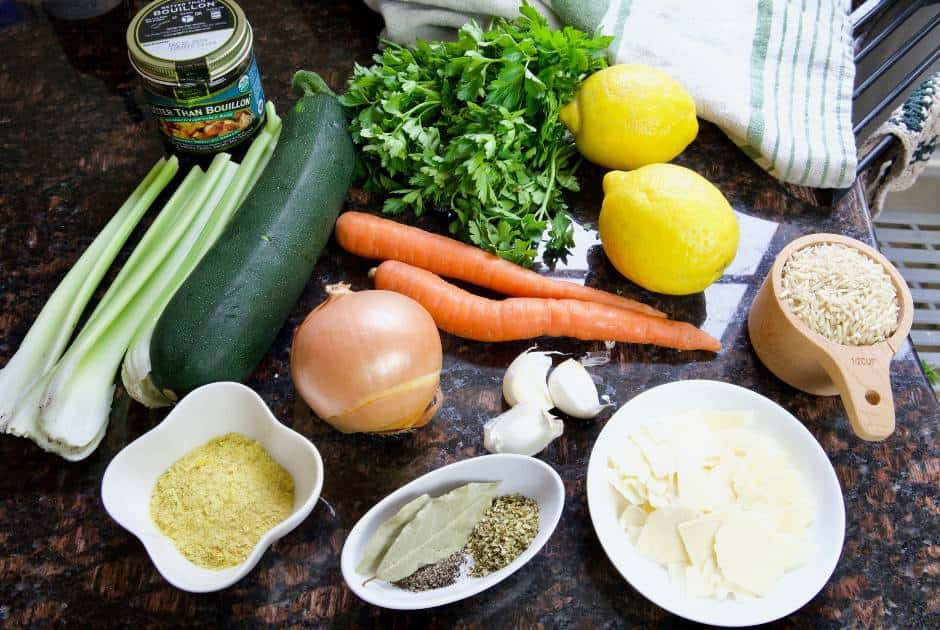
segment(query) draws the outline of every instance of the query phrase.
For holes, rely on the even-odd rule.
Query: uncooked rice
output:
[[[897,293],[890,277],[881,265],[853,248],[834,243],[809,246],[794,253],[783,267],[781,298],[794,314],[814,331],[839,344],[855,346],[870,345],[884,340],[897,330],[899,307]]]

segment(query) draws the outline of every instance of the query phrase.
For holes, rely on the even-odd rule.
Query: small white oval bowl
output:
[[[192,592],[210,592],[228,587],[250,572],[271,544],[295,528],[310,514],[320,495],[323,481],[323,464],[319,452],[308,439],[279,422],[258,394],[240,383],[220,382],[200,387],[183,398],[161,423],[128,445],[113,458],[105,471],[102,482],[102,502],[111,517],[141,541],[158,571],[169,582],[178,588]],[[214,438],[231,432],[237,432],[259,442],[273,458],[292,475],[295,486],[295,506],[291,515],[263,535],[247,559],[237,566],[216,570],[199,567],[183,556],[171,541],[157,529],[150,516],[149,506],[151,494],[159,476],[184,455]]]
[[[462,461],[432,471],[398,489],[371,508],[354,526],[344,544],[341,559],[342,574],[349,587],[355,594],[368,603],[385,608],[400,610],[426,609],[454,602],[474,595],[495,585],[517,571],[539,552],[553,532],[561,516],[565,495],[564,486],[556,471],[540,460],[520,455],[508,454],[493,454]],[[364,548],[377,528],[396,513],[404,505],[425,492],[434,498],[468,482],[488,482],[501,481],[497,495],[520,494],[538,501],[540,511],[540,529],[528,548],[509,565],[482,578],[468,577],[446,587],[420,592],[411,592],[377,579],[364,583],[370,577],[356,572],[356,565],[360,562]]]
[[[748,389],[722,382],[703,380],[673,382],[652,388],[630,400],[613,415],[599,435],[591,454],[587,477],[587,494],[591,519],[601,544],[614,566],[633,587],[653,603],[677,615],[696,622],[720,626],[747,626],[770,622],[796,611],[812,599],[826,584],[837,565],[844,541],[845,521],[844,503],[838,478],[826,454],[813,436],[797,418],[772,401]],[[811,539],[818,547],[808,565],[787,572],[773,590],[764,597],[745,601],[694,598],[681,591],[671,582],[666,569],[638,552],[618,524],[616,492],[609,485],[606,472],[608,457],[628,435],[646,423],[662,417],[698,409],[710,411],[754,410],[753,429],[770,437],[788,454],[815,494],[816,519],[810,530]]]

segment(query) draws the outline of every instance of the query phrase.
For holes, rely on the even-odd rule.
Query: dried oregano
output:
[[[466,549],[473,556],[474,564],[471,575],[475,577],[481,577],[507,566],[527,549],[539,531],[540,516],[538,503],[533,499],[516,494],[497,497],[471,533]]]

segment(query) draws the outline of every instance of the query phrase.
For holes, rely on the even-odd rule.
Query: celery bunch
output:
[[[280,120],[269,102],[266,127],[253,144],[241,165],[232,164],[230,154],[218,154],[205,172],[197,166],[189,172],[148,229],[74,340],[68,345],[77,321],[102,277],[144,213],[179,169],[176,157],[159,161],[55,290],[16,353],[0,372],[0,430],[33,440],[39,446],[72,461],[85,459],[103,439],[108,423],[116,373],[129,347],[148,337],[158,317],[180,284],[219,235],[264,167],[280,132]]]

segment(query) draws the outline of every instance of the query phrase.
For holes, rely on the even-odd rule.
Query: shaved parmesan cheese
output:
[[[685,416],[676,416],[672,418],[665,418],[659,421],[650,423],[639,430],[656,443],[664,443],[669,442],[673,439],[677,425],[685,419]]]
[[[704,416],[700,414],[691,418],[683,417],[680,421],[682,422],[681,429],[676,432],[676,436],[673,442],[673,448],[678,451],[680,458],[686,457],[696,459],[702,459],[720,456],[720,444],[716,435],[711,432],[704,421]]]
[[[669,443],[659,443],[655,442],[646,434],[640,433],[635,435],[631,438],[639,448],[650,468],[653,476],[660,478],[665,478],[671,475],[675,470],[675,461],[676,453]]]
[[[629,541],[630,539],[631,544],[636,545],[638,541],[640,533],[643,528],[635,526],[629,526],[626,531]]]
[[[646,502],[646,487],[633,479],[620,476],[616,470],[608,469],[608,475],[609,481],[613,488],[630,504],[640,505]]]
[[[725,453],[740,457],[751,457],[758,460],[768,461],[781,459],[782,455],[776,447],[765,437],[749,429],[741,428],[737,429],[730,429],[720,432],[720,436]]]
[[[815,550],[815,546],[809,543],[801,537],[787,534],[776,534],[773,539],[772,544],[782,548],[785,561],[784,570],[790,570],[806,564]]]
[[[683,506],[668,506],[656,510],[648,516],[639,537],[637,548],[643,553],[652,559],[662,564],[677,563],[688,563],[688,558],[678,532],[677,526],[682,522],[693,519],[697,516],[696,512]]]
[[[647,480],[646,488],[647,494],[647,500],[650,506],[654,508],[663,507],[674,503],[677,495],[672,477],[665,479],[652,478]]]
[[[787,463],[779,461],[765,461],[752,457],[747,457],[739,466],[733,476],[734,491],[740,501],[747,506],[784,506],[805,496],[799,476]]]
[[[710,469],[706,469],[701,461],[692,460],[680,462],[677,472],[678,497],[683,504],[701,511],[711,512],[726,506],[735,501],[735,495],[731,486],[731,474],[726,466],[718,465]]]
[[[663,566],[672,582],[691,596],[741,600],[763,596],[771,590],[785,572],[808,563],[816,547],[807,538],[814,519],[814,501],[806,482],[782,449],[766,436],[752,429],[753,411],[691,412],[644,423],[625,438],[621,449],[608,457],[608,472],[611,485],[626,502],[619,505],[619,523],[630,543],[640,552]]]
[[[726,577],[732,582],[757,595],[765,595],[781,578],[787,565],[787,558],[783,549],[773,543],[775,538],[772,530],[766,527],[764,520],[752,514],[739,512],[728,515],[715,535],[715,552],[718,566]]]
[[[775,512],[775,522],[777,530],[785,534],[798,535],[802,534],[805,530],[813,521],[813,506],[806,501],[800,501],[780,508]]]
[[[647,513],[641,508],[636,505],[630,505],[624,509],[624,510],[621,514],[619,521],[620,526],[626,531],[630,527],[642,527],[647,519]]]
[[[648,493],[657,495],[664,496],[672,489],[672,483],[671,479],[666,479],[652,478],[648,480],[646,485]]]
[[[651,476],[651,472],[648,463],[640,450],[634,442],[630,441],[625,441],[620,453],[616,457],[610,457],[608,461],[608,467],[617,469],[620,475],[628,477],[635,477],[644,480]]]
[[[702,567],[691,565],[686,565],[685,582],[686,589],[691,596],[703,598],[710,597],[714,595],[710,582],[704,574]]]
[[[717,514],[712,514],[678,524],[678,531],[691,563],[697,566],[704,566],[708,560],[712,559],[714,555],[714,542],[715,534],[722,522],[724,516]]]
[[[742,428],[747,425],[752,421],[754,414],[751,409],[746,411],[716,412],[712,412],[705,414],[705,422],[712,431],[722,431],[727,429]]]
[[[652,494],[648,496],[649,503],[653,508],[657,508],[665,507],[670,505],[670,499],[666,496],[662,494]]]

